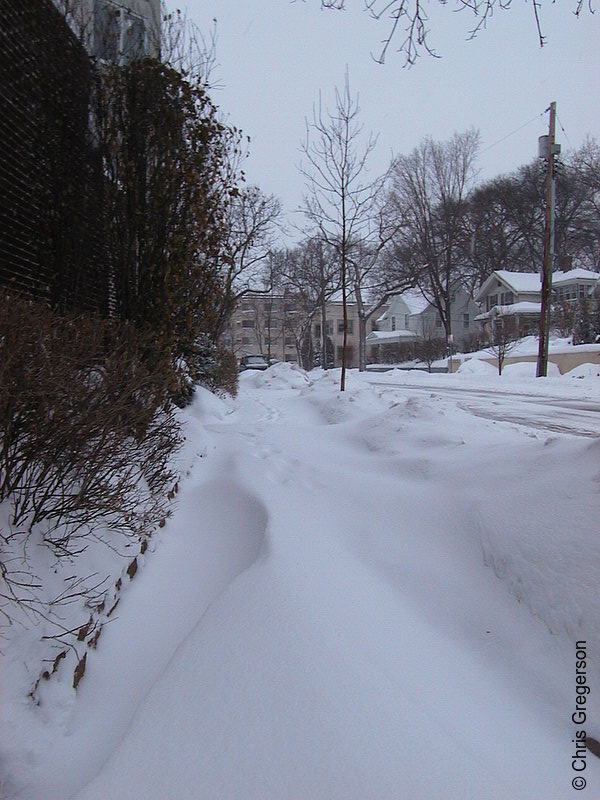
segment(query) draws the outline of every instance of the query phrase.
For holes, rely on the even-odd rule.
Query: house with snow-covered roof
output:
[[[515,328],[523,335],[538,331],[541,308],[541,275],[536,272],[524,273],[505,270],[496,270],[484,282],[475,295],[475,299],[481,307],[481,311],[475,319],[485,326],[492,319],[498,317],[511,319]],[[580,298],[591,298],[600,281],[600,274],[580,267],[566,271],[557,271],[553,273],[552,284],[554,299],[560,301],[574,301]]]
[[[387,345],[397,345],[417,342],[424,339],[445,339],[445,331],[441,317],[435,304],[416,287],[391,297],[384,313],[376,319],[376,328],[367,335],[367,346],[371,348],[372,356],[377,349]],[[459,346],[462,339],[473,331],[473,322],[479,311],[478,307],[464,288],[457,286],[451,297],[451,326],[455,343]]]

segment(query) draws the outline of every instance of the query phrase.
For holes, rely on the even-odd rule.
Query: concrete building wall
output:
[[[600,345],[586,345],[585,348],[573,348],[572,352],[549,353],[548,357],[548,361],[557,365],[561,374],[565,374],[576,367],[587,363],[591,363],[600,366]],[[517,363],[537,363],[537,355],[531,354],[529,355],[508,355],[504,362],[504,366]],[[463,360],[454,357],[452,361],[452,366],[448,361],[448,369],[451,373],[457,371]],[[492,355],[479,359],[487,362],[497,367],[497,358]]]

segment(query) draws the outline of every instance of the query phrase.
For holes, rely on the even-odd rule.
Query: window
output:
[[[244,319],[242,322],[242,327],[245,328],[254,328],[255,324],[254,320],[250,319]]]
[[[327,320],[326,323],[326,334],[330,336],[333,335],[333,320]]]
[[[509,292],[502,293],[500,296],[500,301],[501,305],[511,305],[514,301],[513,293],[509,291]]]
[[[274,319],[271,319],[270,322],[270,329],[277,329],[279,325],[278,320]]]
[[[343,334],[344,330],[344,324],[343,319],[338,319],[337,322],[337,330],[338,334]]]
[[[404,317],[404,325],[405,329],[409,330],[409,322],[410,314],[405,314]]]
[[[314,335],[316,339],[320,339],[321,337],[321,325],[319,324],[315,324],[314,329]]]
[[[463,313],[463,328],[469,328],[470,322],[468,313]]]
[[[579,297],[582,299],[586,298],[585,297],[585,288],[583,285],[579,285]]]
[[[435,327],[437,328],[441,328],[442,326],[442,322],[441,318],[439,314],[436,314]]]
[[[143,18],[128,9],[119,7],[108,0],[96,0],[94,7],[94,53],[100,59],[113,62],[126,61],[142,58],[147,53],[145,23]]]
[[[120,19],[121,11],[110,3],[104,2],[100,2],[96,1],[94,12],[94,47],[95,55],[104,60],[113,62],[117,61],[120,47]]]
[[[288,346],[292,346],[294,345],[294,341],[293,337],[287,336],[289,337],[285,337],[285,345]]]
[[[391,322],[391,330],[394,331],[396,330],[396,318],[393,316],[392,315]]]
[[[133,60],[143,58],[146,53],[145,32],[144,20],[130,12],[124,10],[122,13],[124,28],[122,38],[122,48],[123,54],[126,60]]]
[[[487,306],[486,310],[489,311],[493,307],[498,305],[498,296],[497,294],[493,294],[488,296],[487,301]]]
[[[248,337],[242,337],[241,343],[244,345],[246,345],[250,344],[250,338]]]

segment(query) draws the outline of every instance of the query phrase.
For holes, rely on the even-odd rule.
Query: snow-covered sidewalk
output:
[[[310,374],[279,364],[264,373],[243,373],[237,400],[220,401],[202,390],[187,413],[187,441],[180,462],[190,473],[183,482],[175,514],[162,531],[144,569],[123,595],[116,619],[107,629],[74,699],[58,702],[48,690],[46,707],[34,708],[12,697],[3,718],[17,727],[11,745],[3,744],[6,799],[149,800],[325,800],[564,799],[575,795],[571,779],[584,774],[590,795],[600,789],[600,761],[588,754],[585,773],[572,770],[576,684],[575,641],[587,641],[587,733],[600,739],[600,548],[598,536],[600,442],[534,432],[476,417],[458,408],[455,399],[380,388],[352,371],[344,395],[337,390],[338,372]]]

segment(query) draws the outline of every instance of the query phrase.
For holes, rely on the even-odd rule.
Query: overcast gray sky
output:
[[[248,180],[280,198],[287,212],[293,212],[301,202],[303,185],[297,166],[301,157],[299,144],[305,133],[305,117],[310,117],[321,90],[324,106],[334,107],[334,86],[342,86],[347,65],[353,94],[358,93],[365,133],[380,134],[372,162],[373,173],[384,170],[393,154],[409,153],[426,135],[442,140],[470,127],[480,129],[482,141],[479,163],[482,179],[513,170],[537,157],[537,136],[547,133],[548,115],[544,113],[552,99],[558,103],[557,139],[565,150],[579,147],[588,134],[600,139],[600,6],[594,16],[585,11],[578,20],[572,13],[576,0],[558,0],[556,4],[543,3],[543,25],[548,45],[539,48],[531,0],[514,0],[510,11],[498,11],[474,41],[466,41],[474,19],[465,12],[455,13],[452,2],[444,7],[433,1],[426,5],[431,17],[431,43],[442,57],[436,59],[423,55],[412,68],[404,68],[404,56],[391,48],[382,66],[373,59],[387,30],[385,21],[375,22],[363,11],[363,0],[347,0],[348,11],[321,11],[319,0],[189,0],[187,14],[206,32],[217,19],[217,67],[213,77],[222,87],[211,94],[231,122],[251,136],[251,154],[245,166]],[[169,0],[170,7],[186,8],[185,0]]]

